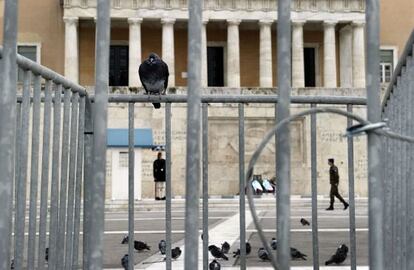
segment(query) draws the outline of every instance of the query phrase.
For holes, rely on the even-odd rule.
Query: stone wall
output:
[[[236,195],[239,189],[238,184],[239,175],[238,170],[238,109],[237,104],[209,104],[209,194],[214,195]],[[318,193],[322,195],[329,195],[329,180],[327,158],[335,158],[340,174],[340,192],[348,194],[347,141],[343,136],[346,128],[346,118],[330,114],[322,114],[317,116]],[[291,125],[292,194],[303,195],[311,195],[310,176],[310,117],[305,117],[295,121]],[[185,195],[185,162],[186,140],[186,104],[172,104],[172,192],[173,196]],[[245,129],[246,167],[254,151],[266,133],[274,124],[275,106],[271,104],[246,104],[245,109]],[[137,104],[135,111],[135,127],[149,127],[153,129],[154,139],[154,144],[164,144],[165,124],[163,105],[162,110],[154,110],[151,104]],[[366,149],[366,137],[355,137],[354,149],[355,155],[355,191],[358,196],[367,196]],[[142,165],[142,198],[153,197],[152,161],[156,158],[156,153],[149,150],[143,150]],[[275,145],[273,139],[265,149],[255,168],[255,173],[270,178],[275,175]],[[291,95],[365,96],[365,92],[361,89],[334,89],[316,88],[314,89],[295,89]],[[127,104],[110,103],[108,128],[127,128]],[[274,94],[272,89],[226,89],[207,88],[203,94]],[[107,190],[108,197],[112,185],[110,160],[108,157]],[[307,109],[310,105],[292,105],[291,114]],[[364,106],[354,106],[354,112],[365,118],[366,111]],[[181,95],[185,93],[185,88],[175,88],[170,91]],[[119,89],[113,89],[117,93],[129,93],[128,89]],[[346,106],[335,106],[345,110]]]

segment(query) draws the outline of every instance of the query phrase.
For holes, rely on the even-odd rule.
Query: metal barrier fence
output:
[[[414,250],[414,230],[412,225],[413,220],[414,200],[412,194],[414,187],[412,180],[414,175],[412,168],[414,146],[408,143],[386,138],[384,142],[383,155],[386,166],[382,167],[385,179],[384,205],[385,209],[384,216],[384,244],[385,248],[384,253],[386,258],[395,258],[392,260],[386,260],[386,269],[414,269],[414,260],[410,255]],[[389,86],[386,92],[382,106],[382,117],[387,120],[391,129],[399,133],[409,136],[414,136],[414,132],[412,121],[414,116],[413,112],[414,66],[413,58],[414,46],[414,30],[410,36],[396,68]]]
[[[83,240],[83,269],[103,269],[103,246],[106,150],[107,104],[112,101],[129,102],[129,164],[133,163],[133,102],[166,102],[166,129],[167,161],[171,156],[171,102],[188,102],[186,188],[185,245],[185,269],[191,270],[198,269],[198,247],[198,240],[199,182],[203,171],[203,230],[207,234],[204,241],[204,259],[208,258],[206,248],[208,244],[207,155],[207,106],[201,104],[210,102],[239,103],[239,139],[244,142],[244,103],[277,103],[276,114],[278,125],[269,136],[276,132],[276,168],[279,180],[276,206],[277,214],[278,262],[272,261],[275,268],[288,269],[290,265],[290,157],[288,121],[297,116],[289,116],[290,104],[295,102],[313,104],[346,104],[350,112],[352,104],[364,104],[366,100],[357,98],[307,97],[290,97],[291,35],[290,0],[278,1],[278,96],[250,96],[202,97],[200,91],[202,1],[195,0],[189,1],[189,41],[188,96],[144,97],[136,96],[108,97],[109,36],[110,24],[110,0],[99,0],[97,6],[96,71],[94,104],[93,107],[84,89],[59,75],[26,59],[16,55],[17,25],[17,0],[5,0],[3,49],[1,66],[2,86],[0,102],[0,235],[7,236],[0,238],[0,270],[9,269],[12,256],[16,269],[22,269],[25,248],[26,186],[27,170],[30,163],[30,194],[27,254],[27,268],[44,268],[43,258],[47,239],[50,252],[49,269],[73,269],[78,263],[82,178],[84,191]],[[390,165],[404,164],[388,168],[387,175],[400,181],[382,181],[383,168],[381,160],[381,135],[393,135],[384,131],[368,132],[369,224],[369,264],[371,269],[380,270],[385,269],[384,254],[395,256],[386,263],[402,269],[412,264],[411,259],[404,260],[398,249],[412,250],[412,231],[409,227],[412,215],[406,215],[411,208],[411,197],[405,192],[411,186],[407,172],[411,156],[407,145],[387,139],[387,150],[393,153],[404,153],[386,163]],[[312,202],[314,258],[318,257],[316,195],[316,142],[315,138],[316,122],[315,113],[324,112],[338,113],[366,124],[379,122],[381,118],[379,96],[379,0],[367,0],[366,10],[367,56],[367,88],[368,122],[346,113],[315,107],[306,114],[312,114]],[[402,98],[403,93],[410,95],[412,59],[407,57],[407,66],[401,69],[401,77],[395,86],[402,91],[389,92],[390,98],[384,111],[388,118],[393,121],[391,127],[399,131],[409,128],[409,116],[403,112],[409,108],[409,99]],[[166,268],[171,270],[171,182],[167,180],[166,221],[167,255]],[[129,190],[129,233],[131,241],[129,247],[130,260],[133,261],[133,169],[130,165]],[[40,128],[43,128],[39,234],[36,254],[36,216],[38,197],[38,168],[40,157]],[[243,177],[244,145],[240,142],[240,205],[244,206],[244,181],[250,179]],[[356,268],[355,255],[355,235],[354,204],[351,203],[351,243],[352,269]],[[24,83],[21,103],[16,103],[17,65],[24,70]],[[241,268],[245,270],[245,232],[241,229]],[[390,197],[386,197],[386,202],[391,202],[391,206],[383,207],[383,182],[392,192]],[[43,125],[40,120],[41,104],[41,78],[46,79],[43,102]],[[203,124],[203,169],[200,168],[201,152],[199,147]],[[240,225],[244,224],[244,207],[240,207]],[[32,111],[31,144],[29,140],[30,111]],[[384,243],[392,243],[392,251],[384,249]],[[170,180],[171,163],[167,162],[167,176]],[[349,155],[352,159],[352,139],[349,139]],[[391,213],[386,219],[385,231],[383,225],[384,213]],[[50,212],[48,225],[47,209],[50,197]],[[313,262],[315,270],[319,267],[317,259]],[[15,212],[14,224],[12,216],[13,201]],[[384,240],[383,232],[391,232]],[[53,118],[53,136],[50,130]],[[28,149],[32,151],[29,163]],[[349,162],[351,171],[353,162],[351,158]],[[63,116],[62,111],[62,91],[63,95]],[[52,152],[49,145],[52,140]],[[353,190],[352,181],[349,190]],[[403,195],[401,201],[397,195]],[[9,245],[13,241],[13,250]]]

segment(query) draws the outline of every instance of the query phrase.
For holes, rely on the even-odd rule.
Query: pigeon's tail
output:
[[[229,260],[227,256],[223,254],[222,253],[222,258],[227,261]]]
[[[240,256],[240,250],[235,251],[237,252],[233,252],[233,258],[236,258],[234,257]]]
[[[328,265],[333,264],[333,260],[332,258],[324,263],[326,264],[324,265]]]
[[[159,109],[161,106],[161,104],[159,103],[152,103],[155,109]]]

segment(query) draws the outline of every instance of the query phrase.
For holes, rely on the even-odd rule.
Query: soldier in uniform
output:
[[[334,160],[335,159],[331,158],[327,160],[330,167],[329,173],[330,177],[330,183],[331,187],[330,192],[330,206],[325,210],[334,210],[334,197],[336,197],[342,202],[344,206],[344,210],[348,209],[349,204],[345,201],[339,193],[338,191],[339,179],[339,175],[337,166],[334,165]]]
[[[166,179],[165,166],[165,159],[162,158],[162,153],[158,152],[157,158],[153,163],[153,173],[155,185],[155,199],[158,200],[165,200],[165,183]]]

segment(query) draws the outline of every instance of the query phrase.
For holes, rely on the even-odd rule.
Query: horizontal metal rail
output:
[[[80,96],[84,96],[87,95],[86,89],[83,87],[67,79],[61,75],[48,68],[41,65],[21,55],[17,54],[17,63],[20,68],[24,70],[28,70],[32,71],[35,75],[39,75],[45,79],[50,80],[57,84],[62,84],[63,88],[70,89],[74,92],[79,92]],[[3,55],[3,48],[4,47],[0,46],[0,59]]]
[[[200,97],[202,103],[266,103],[273,104],[278,102],[279,98],[277,95],[204,95]],[[348,97],[338,96],[291,96],[291,103],[298,104],[316,104],[345,105],[349,104],[356,105],[366,105],[366,97],[358,97],[352,96]],[[108,95],[108,102],[113,103],[134,102],[141,103],[146,102],[153,103],[151,102],[170,103],[187,103],[187,95],[167,95],[159,96],[137,95]],[[94,95],[89,98],[94,101]]]

